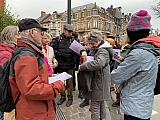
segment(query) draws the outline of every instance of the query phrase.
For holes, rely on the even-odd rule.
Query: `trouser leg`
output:
[[[100,120],[106,120],[106,112],[105,101],[100,101]]]
[[[91,99],[91,120],[99,120],[100,114],[100,106],[99,102],[95,101],[92,101]]]
[[[67,80],[67,88],[68,96],[67,94],[68,99],[73,99],[72,89],[73,87],[73,82],[72,78],[73,80],[72,76],[71,78]],[[68,69],[67,73],[68,71],[68,75],[69,74],[73,76],[73,69]]]

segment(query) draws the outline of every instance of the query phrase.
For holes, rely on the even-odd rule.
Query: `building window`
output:
[[[75,15],[75,19],[78,19],[78,14],[76,13]]]
[[[98,23],[98,29],[100,29],[100,20]]]
[[[58,28],[60,28],[60,22],[58,22]]]
[[[75,30],[78,30],[78,25],[79,24],[75,23]]]
[[[97,28],[97,20],[94,20],[93,25],[94,28]]]
[[[88,12],[88,16],[90,16],[91,15],[89,10]]]
[[[68,18],[67,15],[65,20],[69,19]]]
[[[84,12],[81,13],[81,18],[84,18]]]
[[[93,10],[93,15],[97,15],[97,10]]]
[[[90,28],[90,22],[89,20],[87,24],[89,25],[87,25],[89,30]]]
[[[81,25],[81,29],[84,29],[84,23],[82,21]]]

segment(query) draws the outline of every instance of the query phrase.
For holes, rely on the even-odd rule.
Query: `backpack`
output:
[[[11,53],[12,57],[9,60],[2,64],[2,66],[0,66],[0,111],[3,112],[11,112],[14,108],[15,110],[15,106],[18,101],[18,100],[20,96],[20,94],[18,94],[18,96],[15,102],[13,100],[10,86],[9,81],[9,77],[10,65],[12,61],[22,50],[25,51],[23,50],[27,51],[31,51],[33,54],[33,50],[29,49],[22,48],[24,49],[16,49],[16,51]]]
[[[160,94],[160,56],[156,56],[158,61],[158,70],[156,82],[156,85],[154,89],[154,95],[156,95]]]

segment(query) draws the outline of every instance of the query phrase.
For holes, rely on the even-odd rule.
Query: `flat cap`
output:
[[[43,28],[35,19],[29,18],[24,18],[26,19],[23,19],[19,22],[18,27],[19,27],[19,31],[22,32],[24,30],[30,29],[33,28],[39,28],[43,31],[49,30],[47,28]]]
[[[72,25],[68,24],[65,24],[64,27],[64,29],[71,31],[73,31],[73,29]]]

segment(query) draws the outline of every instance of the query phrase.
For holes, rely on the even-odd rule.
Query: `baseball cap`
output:
[[[65,24],[64,27],[64,29],[71,31],[73,31],[73,29],[72,25],[68,24]]]
[[[29,29],[34,28],[39,28],[43,31],[49,30],[47,28],[43,28],[35,19],[29,18],[24,18],[26,19],[22,19],[19,23],[18,25],[19,29],[19,32],[23,32],[21,31]]]

